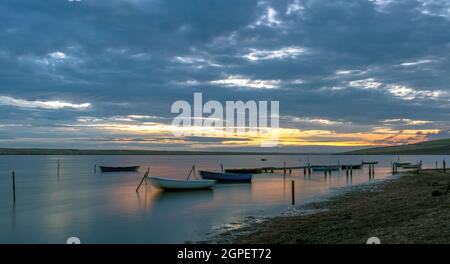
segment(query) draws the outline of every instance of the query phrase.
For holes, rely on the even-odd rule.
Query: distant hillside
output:
[[[412,155],[416,154],[431,155],[450,155],[450,139],[443,139],[441,140],[437,140],[422,142],[421,143],[404,145],[388,147],[383,147],[371,148],[353,151],[342,153],[338,154],[361,155],[380,155],[384,154],[403,155]]]
[[[232,152],[202,151],[173,151],[151,150],[97,150],[67,149],[47,149],[35,148],[31,149],[13,148],[0,148],[0,155],[299,155],[299,153],[290,153],[268,152]]]

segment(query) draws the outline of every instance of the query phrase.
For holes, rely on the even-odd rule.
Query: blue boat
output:
[[[228,173],[216,172],[204,171],[200,171],[200,176],[204,179],[208,179],[215,180],[219,182],[251,182],[252,176],[252,174],[238,173]]]

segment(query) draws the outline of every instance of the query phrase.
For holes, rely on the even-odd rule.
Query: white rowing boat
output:
[[[210,188],[217,182],[214,180],[209,180],[205,179],[199,180],[180,180],[158,177],[148,177],[148,178],[152,184],[156,187],[166,190],[180,190],[178,191],[186,190],[190,190],[205,189]]]

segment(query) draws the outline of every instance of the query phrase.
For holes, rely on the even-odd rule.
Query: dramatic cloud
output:
[[[415,66],[423,64],[425,64],[433,62],[432,60],[417,60],[419,61],[405,62],[400,64],[400,66],[407,66],[405,67],[411,66]]]
[[[253,88],[256,89],[269,89],[278,88],[278,86],[280,82],[279,80],[254,80],[243,76],[235,75],[231,75],[229,76],[228,77],[224,79],[211,81],[211,84],[220,85],[231,87]]]
[[[403,85],[389,84],[384,84],[377,81],[375,79],[369,78],[370,79],[359,80],[350,82],[349,85],[351,87],[363,89],[374,90],[379,90],[387,92],[391,94],[404,100],[425,99],[444,99],[448,100],[448,92],[441,90],[420,90],[409,87]]]
[[[396,144],[448,137],[450,120],[450,56],[450,2],[445,0],[269,0],[190,1],[180,0],[103,0],[72,2],[61,0],[2,0],[0,6],[0,142],[2,147],[54,147],[192,149],[199,148],[218,149],[248,146],[254,150],[261,139],[244,137],[221,138],[214,134],[197,137],[176,138],[170,132],[173,115],[170,111],[172,103],[178,100],[193,101],[193,92],[202,92],[204,101],[213,100],[223,103],[228,100],[276,100],[280,102],[280,122],[281,150],[314,151],[326,147],[327,151],[378,145]]]
[[[287,47],[276,50],[263,50],[251,49],[249,53],[244,55],[243,57],[251,61],[265,60],[272,59],[297,58],[296,57],[306,51],[302,48],[300,47]]]
[[[18,99],[6,96],[0,96],[0,105],[17,107],[24,108],[29,108],[52,109],[54,110],[59,109],[64,109],[64,108],[80,110],[87,109],[91,107],[91,103],[86,103],[78,104],[62,101],[33,101],[21,99]]]
[[[281,25],[282,23],[277,16],[277,11],[271,7],[270,6],[265,9],[265,13],[258,18],[251,26],[252,27],[263,26],[272,27],[276,27]]]

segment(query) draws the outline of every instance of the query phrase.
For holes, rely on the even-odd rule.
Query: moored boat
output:
[[[407,165],[402,165],[401,168],[406,169],[416,169],[420,168],[420,165],[414,165],[411,164]]]
[[[216,180],[203,179],[197,180],[182,180],[172,179],[160,177],[148,177],[148,178],[152,184],[154,186],[158,188],[170,191],[176,191],[191,190],[206,189],[211,188],[216,182]]]
[[[347,169],[360,169],[362,168],[362,164],[358,164],[354,165],[353,164],[351,165],[341,165],[341,169],[345,170],[345,169],[349,168]]]
[[[335,171],[340,170],[340,166],[338,165],[314,165],[310,167],[315,171]]]
[[[362,161],[362,165],[374,165],[378,164],[378,161]]]
[[[203,179],[207,179],[216,180],[219,182],[250,182],[252,178],[252,174],[244,173],[227,173],[204,171],[200,171],[200,174]]]
[[[258,168],[251,168],[247,169],[243,168],[244,169],[226,169],[225,172],[230,173],[248,174],[258,174],[262,173],[263,170]]]
[[[128,172],[137,171],[139,168],[139,166],[133,166],[117,167],[103,166],[99,166],[102,172]]]

